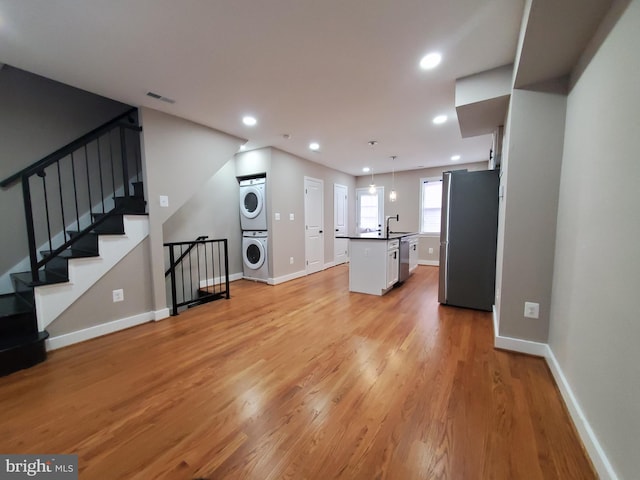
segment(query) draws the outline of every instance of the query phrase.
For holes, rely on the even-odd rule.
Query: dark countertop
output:
[[[367,232],[365,233],[351,233],[347,238],[351,240],[385,240],[383,241],[398,239],[409,236],[418,235],[418,232],[391,232],[388,237],[382,232]]]

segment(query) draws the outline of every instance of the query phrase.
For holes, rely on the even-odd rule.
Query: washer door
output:
[[[243,259],[246,266],[254,270],[260,269],[264,263],[266,257],[266,253],[263,245],[260,241],[253,238],[245,238],[243,244]]]
[[[240,189],[240,209],[243,216],[250,219],[254,218],[262,211],[263,205],[263,196],[261,191],[256,186],[247,186]]]

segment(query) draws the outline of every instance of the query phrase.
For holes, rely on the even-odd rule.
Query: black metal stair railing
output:
[[[216,239],[208,240],[206,236],[201,236],[193,241],[164,243],[168,251],[169,268],[165,271],[165,276],[169,281],[172,308],[171,315],[178,315],[178,308],[198,305],[222,298],[230,298],[228,263],[228,248],[227,239]]]
[[[135,182],[141,187],[142,176],[139,133],[141,129],[137,121],[137,109],[134,108],[95,129],[30,166],[0,182],[1,187],[6,188],[21,180],[26,222],[31,274],[33,282],[38,282],[40,269],[115,213],[123,213],[140,199],[141,192],[137,192]],[[130,191],[130,184],[134,184],[134,193]],[[47,250],[45,254],[39,250]]]

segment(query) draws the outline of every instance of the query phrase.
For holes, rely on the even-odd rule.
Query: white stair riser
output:
[[[35,288],[35,299],[39,330],[43,330],[57,318],[83,294],[103,276],[110,270],[148,235],[148,216],[124,215],[125,235],[100,235],[98,244],[100,257],[81,258],[69,260],[69,282],[61,284],[46,285]]]

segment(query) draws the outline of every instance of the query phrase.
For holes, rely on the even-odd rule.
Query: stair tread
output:
[[[28,313],[34,310],[33,308],[26,304],[27,303],[14,294],[6,294],[4,295],[0,295],[0,318],[7,317],[15,314]]]
[[[27,285],[32,287],[51,284],[64,283],[69,281],[67,277],[56,273],[52,271],[42,270],[38,271],[39,279],[35,282],[32,281],[32,277],[31,272],[20,272],[11,274],[12,278],[14,278],[19,281]]]
[[[68,249],[61,252],[58,257],[70,259],[73,258],[77,258],[94,257],[99,256],[98,252],[81,249],[73,248],[73,246]],[[44,250],[40,252],[44,257],[50,256],[52,250]]]
[[[46,331],[36,333],[27,335],[21,335],[11,336],[0,339],[0,352],[17,348],[27,345],[39,342],[48,338],[50,334]]]

